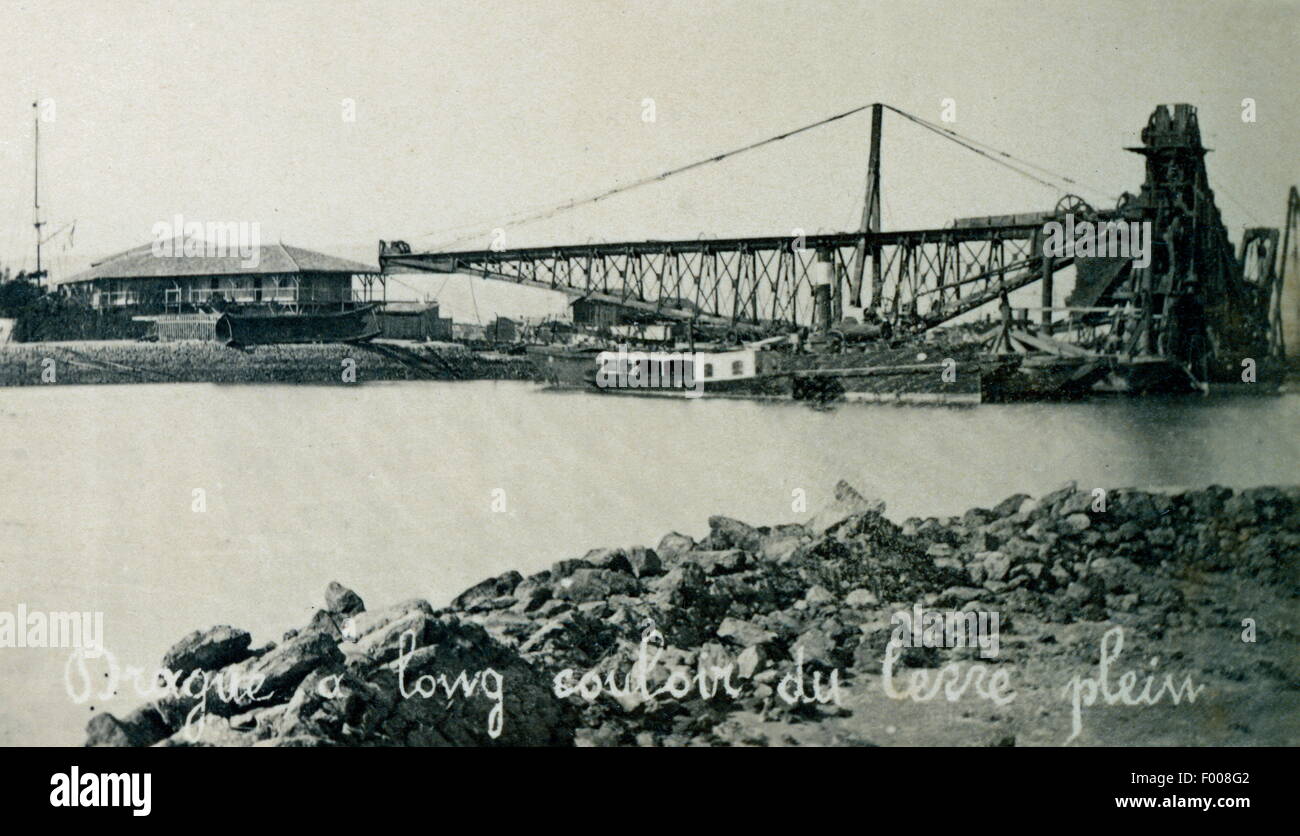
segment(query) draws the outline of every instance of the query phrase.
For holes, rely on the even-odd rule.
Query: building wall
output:
[[[452,336],[452,324],[450,318],[440,318],[438,305],[432,305],[424,310],[412,312],[403,312],[384,310],[378,311],[378,319],[384,338],[417,340],[450,340]]]
[[[136,307],[161,308],[167,303],[209,303],[213,298],[248,304],[275,301],[286,303],[294,301],[332,303],[351,299],[352,277],[345,274],[308,274],[285,275],[189,276],[170,278],[130,278],[100,279],[69,286],[69,294],[83,298],[96,308]],[[298,279],[295,291],[295,275]]]
[[[496,342],[514,342],[518,337],[518,329],[515,323],[511,320],[503,317],[499,317],[493,322],[488,325],[485,330],[487,339]]]
[[[618,324],[622,321],[622,309],[617,305],[585,299],[574,302],[572,307],[574,324],[592,327],[607,327]]]

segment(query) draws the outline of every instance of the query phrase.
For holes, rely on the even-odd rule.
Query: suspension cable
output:
[[[1019,158],[990,144],[962,135],[950,129],[886,104],[883,107],[942,137],[1040,184],[1057,191],[1064,191],[1059,184],[1050,182],[1032,174],[1024,169],[1032,169],[1054,179],[1073,186],[1082,185],[1097,193],[1114,200],[1118,196],[1110,195],[1104,190],[1080,182],[1072,178]],[[1019,165],[1014,165],[1004,160],[1011,160]]]
[[[633,182],[615,186],[590,196],[561,202],[515,220],[507,216],[503,221],[516,226],[548,218],[560,213],[600,201],[621,193],[665,180],[674,176],[748,152],[792,137],[869,109],[873,105],[869,104],[854,108],[807,125],[716,155],[654,175],[644,177]],[[473,239],[477,234],[460,238],[438,249],[443,249]]]
[[[524,210],[499,217],[497,222],[504,225],[519,226],[541,220],[645,186],[664,181],[677,175],[775,143],[873,108],[873,103],[853,108],[818,121],[741,147],[628,183],[617,185],[594,194],[534,209]],[[1112,200],[1117,197],[1097,188],[1029,162],[981,141],[971,138],[887,104],[880,104],[885,108],[939,136],[1058,193],[1066,191],[1060,184],[1081,185]],[[437,247],[434,251],[444,251],[482,235],[480,229],[473,234],[461,237]],[[428,233],[420,237],[429,237],[464,228],[470,224],[460,224]],[[1059,182],[1054,182],[1025,170],[1032,169]]]

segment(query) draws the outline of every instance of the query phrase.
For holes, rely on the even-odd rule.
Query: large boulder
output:
[[[844,654],[838,651],[835,638],[831,633],[815,626],[801,634],[793,643],[791,649],[792,656],[798,651],[802,651],[804,663],[817,665],[827,668],[834,668],[839,666],[845,661]]]
[[[556,598],[573,602],[586,602],[606,599],[615,594],[636,595],[641,591],[637,580],[627,573],[610,569],[592,568],[581,568],[554,584],[553,589]]]
[[[655,550],[658,555],[665,559],[671,559],[679,555],[695,549],[695,542],[690,536],[675,532],[670,532],[661,539]]]
[[[723,516],[710,516],[709,521],[710,531],[708,547],[713,550],[741,549],[747,551],[757,551],[765,535],[757,529],[741,521]]]
[[[515,588],[524,578],[516,571],[511,571],[502,575],[485,580],[464,591],[451,602],[452,609],[464,610],[475,604],[512,594]]]
[[[749,647],[766,644],[776,639],[776,634],[754,623],[734,618],[728,617],[720,624],[717,630],[717,636],[741,647]]]
[[[404,619],[416,612],[432,615],[434,611],[431,605],[424,599],[409,599],[409,600],[377,610],[367,611],[348,618],[342,623],[342,631],[344,638],[350,641],[356,641],[392,623]]]
[[[146,706],[130,713],[120,720],[110,713],[101,713],[94,715],[86,727],[87,737],[84,745],[88,747],[148,747],[169,736],[173,732],[152,707]]]
[[[86,743],[91,746],[282,746],[569,745],[572,741],[576,713],[553,695],[550,678],[480,626],[447,614],[436,618],[427,602],[417,600],[349,618],[342,652],[333,634],[321,629],[306,629],[278,646],[225,667],[218,675],[246,683],[260,679],[253,702],[247,705],[209,692],[204,703],[189,697],[167,697],[120,718],[100,713],[88,725]],[[212,655],[188,664],[211,665]],[[191,639],[185,648],[207,646]]]
[[[765,538],[760,547],[759,554],[763,560],[779,564],[783,564],[789,562],[798,556],[801,547],[805,544],[806,537],[797,535],[784,534]]]
[[[554,593],[550,584],[551,574],[549,570],[525,579],[517,586],[513,594],[515,601],[511,608],[514,612],[525,613],[534,612],[551,600]]]
[[[163,668],[181,674],[178,681],[183,682],[190,672],[197,670],[214,671],[242,661],[250,656],[251,635],[246,631],[222,624],[206,630],[191,632],[170,648],[163,657]]]
[[[883,515],[886,509],[885,501],[878,499],[872,500],[865,497],[845,481],[841,481],[835,486],[834,501],[813,516],[804,526],[816,535],[824,533],[856,515],[863,514],[876,514]]]
[[[364,602],[357,593],[335,581],[331,581],[327,587],[325,594],[326,610],[331,613],[343,616],[354,615],[365,610]]]
[[[259,692],[273,699],[285,699],[309,673],[321,667],[342,662],[344,658],[332,636],[323,632],[310,632],[285,642],[258,659],[250,668],[250,673],[261,678],[263,683]]]
[[[595,549],[588,552],[583,558],[592,568],[607,569],[619,572],[632,573],[633,569],[624,549]]]
[[[713,576],[738,572],[744,569],[748,561],[746,553],[738,549],[693,551],[684,559],[702,568],[705,574]]]
[[[533,662],[545,669],[587,667],[604,654],[612,638],[612,630],[598,620],[576,610],[570,610],[559,614],[538,627],[519,647],[519,651],[528,661]]]
[[[707,575],[699,563],[685,562],[672,569],[664,575],[650,580],[647,584],[653,600],[665,608],[673,607],[688,608],[708,593]]]
[[[405,642],[401,655],[380,666],[314,673],[300,684],[279,722],[277,737],[316,739],[347,745],[470,746],[531,746],[566,745],[572,742],[574,720],[571,710],[554,696],[550,679],[527,664],[518,654],[490,636],[482,627],[449,614],[430,620],[418,643]]]
[[[663,565],[658,555],[654,550],[638,546],[627,550],[626,557],[631,569],[632,574],[639,578],[655,576],[663,573]]]
[[[1032,499],[1029,495],[1021,493],[1017,493],[1005,499],[996,505],[992,510],[994,515],[998,518],[1008,517],[1019,512],[1026,501]]]

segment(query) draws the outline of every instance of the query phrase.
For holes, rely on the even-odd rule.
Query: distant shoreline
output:
[[[268,345],[237,349],[201,342],[153,342],[121,341],[11,343],[0,347],[0,386],[196,382],[225,383],[299,383],[353,385],[370,381],[418,380],[534,380],[533,365],[526,359],[441,345],[405,344],[399,358],[370,346],[334,343]]]

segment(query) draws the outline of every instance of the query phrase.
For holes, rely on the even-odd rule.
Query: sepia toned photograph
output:
[[[1084,2],[816,0],[278,0],[3,0],[0,249],[0,746],[48,753],[27,799],[50,814],[90,806],[154,817],[181,794],[165,783],[177,756],[131,749],[223,749],[184,756],[193,769],[280,769],[250,748],[760,747],[1104,750],[1115,777],[1088,794],[1087,808],[1184,807],[1231,818],[1249,806],[1263,774],[1234,767],[1245,750],[1300,746],[1300,100],[1300,4],[1292,0],[1088,0]],[[1034,773],[1029,753],[1001,753],[996,763]],[[306,762],[352,770],[357,752]]]

